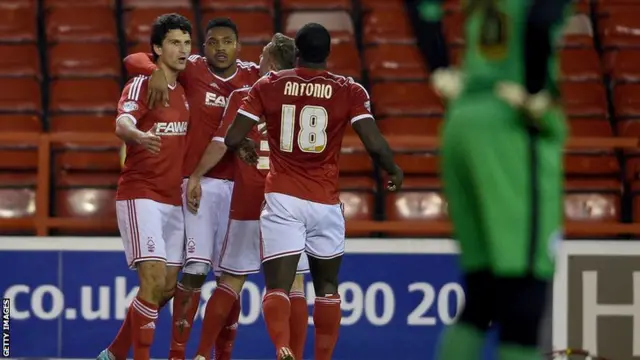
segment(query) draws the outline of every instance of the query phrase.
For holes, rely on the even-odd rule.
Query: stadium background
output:
[[[341,198],[345,206],[352,251],[344,276],[353,294],[347,312],[355,313],[353,331],[345,330],[338,358],[353,359],[389,358],[390,340],[407,345],[407,360],[431,351],[439,328],[454,314],[459,298],[454,246],[448,240],[428,240],[451,235],[438,177],[437,130],[442,120],[443,106],[427,84],[428,74],[422,57],[420,23],[414,3],[391,0],[0,0],[0,131],[0,235],[0,261],[3,269],[22,269],[0,277],[0,290],[11,299],[13,356],[91,358],[115,332],[123,294],[130,291],[135,278],[125,270],[117,239],[93,236],[117,236],[113,198],[120,166],[119,143],[113,136],[113,120],[120,89],[127,78],[120,60],[129,53],[149,50],[149,31],[152,20],[161,13],[177,12],[188,17],[195,26],[195,44],[202,44],[202,29],[211,17],[228,16],[238,24],[242,46],[239,58],[256,62],[263,46],[276,30],[292,36],[304,22],[321,22],[334,34],[329,70],[358,79],[369,91],[379,126],[392,145],[407,176],[405,189],[397,194],[385,194],[382,190],[383,179],[351,132],[346,135],[341,162]],[[640,3],[632,0],[577,1],[576,12],[567,25],[561,52],[562,89],[573,136],[566,154],[566,210],[568,238],[634,239],[640,231],[640,205],[638,173],[640,162],[636,139],[640,133],[640,84]],[[254,322],[246,320],[237,348],[253,358],[270,350],[259,315]],[[457,61],[464,38],[460,27],[464,16],[458,1],[446,1],[444,25],[453,60]],[[390,292],[395,298],[395,313],[410,313],[432,295],[433,303],[419,310],[434,313],[435,324],[418,316],[417,325],[384,318]],[[104,296],[111,311],[91,317],[88,310],[74,317],[57,310],[57,293],[62,295],[65,311]],[[261,290],[261,279],[257,276],[252,283]],[[164,356],[162,344],[155,350],[158,357]],[[255,306],[247,304],[249,315],[256,313]],[[39,238],[10,236],[15,235],[51,236]],[[32,338],[48,339],[38,346]],[[30,315],[16,315],[27,308]],[[23,264],[34,263],[38,266],[25,268]]]

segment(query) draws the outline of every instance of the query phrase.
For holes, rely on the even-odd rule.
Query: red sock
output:
[[[153,341],[155,329],[155,324],[158,314],[158,309],[157,305],[152,304],[142,299],[138,296],[134,300],[131,305],[133,309],[131,322],[133,346],[134,347],[133,356],[134,360],[150,360],[150,348]]]
[[[229,287],[223,284],[219,284],[207,302],[202,328],[199,346],[196,354],[202,356],[206,359],[210,359],[213,348],[216,341],[226,322],[230,312],[234,304],[238,299],[238,295]]]
[[[190,334],[196,313],[197,313],[200,299],[200,289],[187,290],[182,284],[178,283],[176,289],[173,305],[172,332],[172,338],[169,355],[169,359],[185,359],[185,350]]]
[[[303,292],[298,291],[293,291],[289,293],[289,298],[291,306],[291,310],[289,322],[290,326],[290,343],[291,349],[294,355],[295,359],[303,359],[303,354],[306,341],[308,322],[308,307],[306,299]]]
[[[286,293],[280,289],[268,290],[263,299],[262,307],[263,309],[263,314],[267,329],[273,343],[278,353],[283,349],[290,349],[290,330],[289,326],[290,310],[291,312],[289,299]]]
[[[315,328],[315,360],[331,360],[332,353],[337,342],[341,317],[340,296],[337,294],[322,297],[316,297],[314,308],[313,317]]]
[[[131,322],[133,309],[130,305],[128,311],[119,331],[115,338],[108,348],[109,352],[115,356],[116,360],[126,360],[128,354],[132,344],[131,332]]]
[[[215,357],[215,360],[231,360],[231,355],[237,331],[238,322],[241,308],[240,300],[236,299],[228,316],[225,324],[216,341],[214,353]]]

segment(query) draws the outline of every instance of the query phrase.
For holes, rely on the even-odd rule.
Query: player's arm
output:
[[[388,143],[381,133],[370,110],[370,102],[369,97],[366,91],[361,85],[354,83],[351,87],[350,102],[351,106],[350,113],[352,127],[361,140],[366,150],[369,154],[373,161],[392,177],[389,186],[389,190],[396,190],[400,188],[403,180],[403,172],[396,164],[394,160],[393,153]]]
[[[152,153],[158,153],[160,150],[161,140],[155,133],[155,124],[151,129],[145,130],[139,128],[139,121],[147,114],[148,109],[140,99],[146,95],[147,87],[147,80],[141,76],[133,79],[125,86],[118,104],[118,113],[116,120],[115,134],[126,143],[131,144],[139,144],[143,146]]]
[[[127,73],[134,76],[137,75],[142,75],[151,76],[158,68],[154,62],[152,54],[139,52],[126,56],[123,61],[126,69]]]
[[[235,151],[241,148],[250,155],[248,156],[241,154],[241,158],[245,161],[249,160],[250,164],[257,160],[257,154],[253,142],[245,137],[260,120],[264,109],[260,92],[261,87],[267,82],[267,78],[264,77],[253,85],[247,96],[243,99],[242,104],[226,134],[225,139],[225,145],[230,149]]]

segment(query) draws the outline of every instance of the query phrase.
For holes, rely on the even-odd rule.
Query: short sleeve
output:
[[[138,76],[131,80],[124,88],[118,104],[116,121],[126,118],[131,120],[135,125],[148,111],[148,109],[144,103],[144,98],[146,97],[147,89],[147,77],[143,76]]]
[[[238,113],[250,118],[258,123],[264,113],[264,107],[262,101],[261,89],[264,88],[265,84],[269,82],[267,77],[263,77],[254,84],[249,91],[248,95],[243,100]]]
[[[228,129],[234,121],[235,117],[239,110],[242,103],[243,98],[247,95],[247,91],[234,91],[229,98],[223,114],[221,123],[212,140],[213,141],[218,141],[223,142],[226,135]]]
[[[370,99],[368,94],[362,85],[354,82],[350,84],[349,95],[350,100],[349,102],[350,106],[349,115],[351,124],[359,120],[366,118],[373,118],[371,111]]]

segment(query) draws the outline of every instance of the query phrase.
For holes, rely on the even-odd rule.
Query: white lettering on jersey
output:
[[[326,84],[310,83],[289,81],[285,84],[284,91],[284,95],[297,97],[302,96],[312,97],[324,99],[330,99],[332,96],[333,89],[331,85]]]
[[[188,122],[156,122],[156,135],[161,136],[181,136],[186,134],[188,125]]]
[[[205,105],[207,106],[226,107],[227,99],[223,96],[208,92],[206,92],[205,99]]]

